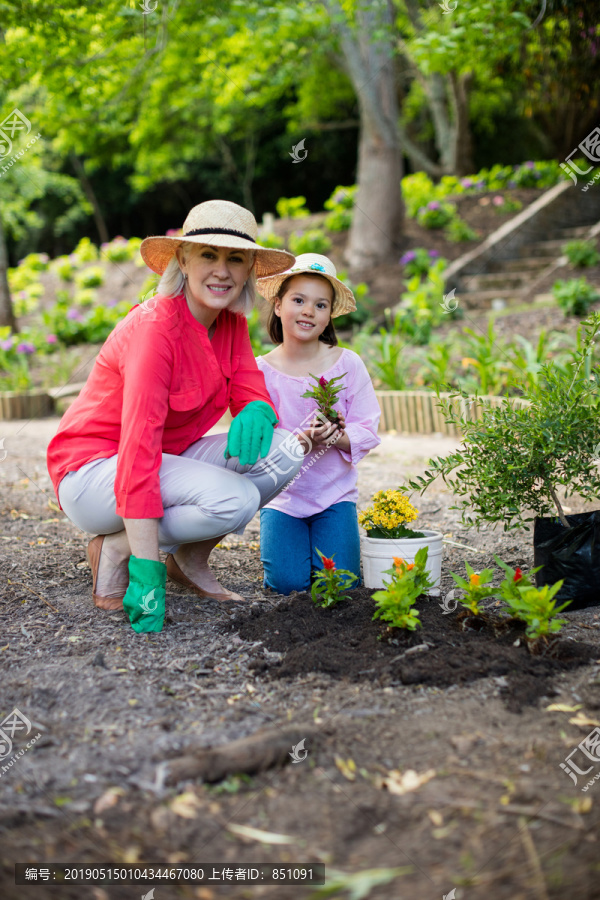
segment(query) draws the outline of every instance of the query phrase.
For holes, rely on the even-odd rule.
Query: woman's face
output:
[[[318,339],[330,322],[334,294],[333,287],[328,280],[319,276],[299,275],[292,277],[286,282],[283,297],[275,299],[275,313],[281,317],[284,336],[303,341]]]
[[[192,251],[187,253],[178,248],[177,256],[182,271],[187,274],[188,298],[191,310],[196,319],[208,327],[213,323],[219,312],[236,302],[240,296],[252,267],[251,257],[249,251],[203,245],[199,245]]]

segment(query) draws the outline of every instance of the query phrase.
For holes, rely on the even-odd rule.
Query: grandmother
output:
[[[161,631],[164,619],[166,578],[184,585],[202,597],[213,597],[227,605],[244,599],[219,584],[207,563],[212,549],[230,531],[241,535],[251,518],[295,477],[302,460],[292,461],[280,448],[289,432],[274,428],[278,417],[253,356],[245,315],[254,300],[256,277],[283,272],[295,261],[289,253],[256,245],[257,224],[252,213],[231,202],[214,200],[194,206],[184,222],[182,237],[148,237],[141,245],[141,255],[150,268],[161,275],[156,296],[131,310],[106,339],[82,392],[64,415],[47,451],[47,464],[60,506],[76,526],[95,535],[86,550],[93,577],[92,601],[102,609],[125,609],[135,631]],[[204,436],[229,407],[234,418],[228,434]],[[160,561],[159,549],[167,553],[166,564]]]

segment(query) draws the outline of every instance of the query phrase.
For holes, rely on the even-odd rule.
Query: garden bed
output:
[[[372,619],[375,607],[370,590],[363,588],[348,592],[351,598],[329,609],[317,608],[307,593],[299,593],[279,603],[276,608],[259,615],[258,611],[238,614],[228,627],[245,641],[262,643],[249,665],[256,673],[274,678],[303,678],[314,671],[336,678],[347,678],[352,681],[371,681],[380,686],[421,685],[444,687],[464,684],[485,677],[497,677],[507,709],[518,712],[525,706],[537,702],[541,696],[554,696],[553,680],[559,674],[589,663],[597,653],[597,648],[588,644],[558,639],[530,647],[524,637],[524,626],[494,612],[476,618],[458,610],[452,614],[444,614],[438,601],[422,599],[417,603],[422,627],[413,632],[388,628]],[[280,661],[272,654],[284,654]]]

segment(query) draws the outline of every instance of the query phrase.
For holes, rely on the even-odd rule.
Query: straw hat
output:
[[[336,269],[333,263],[325,256],[313,253],[298,255],[293,266],[282,273],[258,279],[257,284],[258,291],[267,301],[274,302],[280,287],[285,280],[293,275],[302,274],[320,274],[332,284],[334,291],[334,300],[332,318],[356,310],[356,305],[353,293],[345,284],[336,277]]]
[[[147,265],[155,272],[162,275],[173,256],[178,246],[184,242],[190,242],[234,249],[255,250],[255,270],[257,277],[271,275],[282,271],[294,261],[294,256],[286,251],[260,247],[256,242],[258,231],[256,220],[251,212],[232,202],[220,200],[210,200],[197,205],[190,211],[184,222],[181,236],[154,236],[146,238],[140,246],[141,255]]]

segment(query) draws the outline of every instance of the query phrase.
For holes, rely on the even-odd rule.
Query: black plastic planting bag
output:
[[[564,578],[564,584],[555,599],[560,602],[572,601],[566,611],[600,605],[600,510],[565,516],[571,527],[567,528],[556,518],[536,518],[534,526],[534,565],[543,567],[535,576],[538,588]]]

